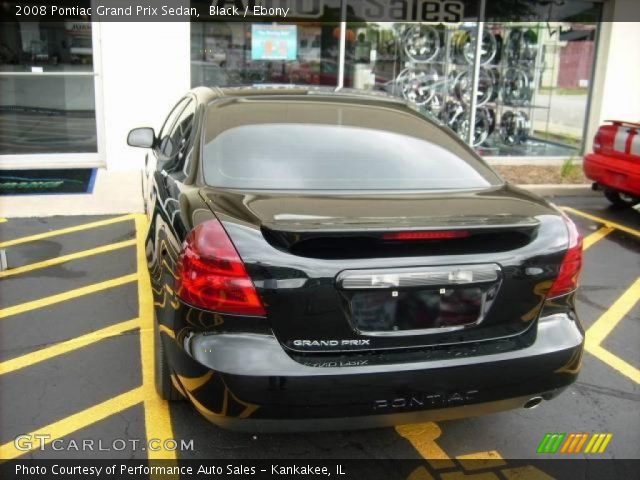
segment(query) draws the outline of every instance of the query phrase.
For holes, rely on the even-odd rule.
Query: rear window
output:
[[[480,160],[454,139],[435,125],[411,113],[394,108],[364,105],[294,101],[255,101],[210,108],[206,124],[202,163],[205,182],[212,186],[244,189],[361,190],[424,190],[480,188],[500,184],[500,179]]]

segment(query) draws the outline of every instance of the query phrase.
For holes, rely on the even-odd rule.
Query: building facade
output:
[[[0,29],[0,172],[43,171],[41,178],[50,181],[49,171],[85,170],[91,178],[78,177],[77,184],[91,185],[98,171],[94,200],[99,201],[100,194],[118,184],[125,198],[111,210],[139,209],[139,172],[143,167],[144,153],[126,146],[127,131],[140,125],[159,128],[172,106],[191,87],[201,85],[295,84],[380,91],[405,98],[426,115],[448,125],[492,163],[556,163],[581,156],[591,149],[591,139],[601,121],[611,118],[633,121],[640,120],[640,63],[633,60],[640,42],[640,23],[617,20],[639,17],[637,0],[571,1],[546,21],[506,21],[490,0],[453,1],[462,8],[446,22],[416,22],[406,11],[390,12],[408,21],[370,21],[370,16],[356,0],[323,0],[322,16],[310,10],[317,2],[300,2],[299,20],[285,23],[233,22],[218,18],[200,22],[89,22],[82,18],[63,18],[58,22],[26,22],[6,24]],[[0,215],[14,215],[18,205],[30,205],[38,214],[37,198],[5,196],[0,197]],[[36,188],[15,193],[39,193]]]

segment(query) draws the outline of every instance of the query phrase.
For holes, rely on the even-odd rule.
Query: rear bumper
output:
[[[192,357],[174,343],[172,349],[179,349],[183,354],[176,359],[177,350],[170,352],[176,379],[193,404],[207,419],[225,428],[255,431],[290,431],[368,428],[432,420],[441,420],[472,416],[521,407],[531,398],[536,396],[551,399],[576,379],[581,362],[584,335],[580,325],[566,314],[555,314],[538,323],[534,341],[527,347],[512,351],[456,358],[387,364],[368,363],[358,357],[347,356],[337,364],[328,361],[326,366],[309,366],[292,359],[273,336],[245,334],[195,335],[189,343]]]
[[[610,157],[594,153],[586,155],[583,163],[584,167],[585,175],[592,180],[605,187],[637,196],[640,196],[640,163],[636,163],[620,159]]]
[[[501,400],[474,404],[408,412],[380,414],[345,417],[290,419],[274,419],[217,417],[209,419],[216,425],[229,430],[245,432],[275,432],[279,433],[321,431],[341,431],[390,427],[399,425],[458,419],[483,415],[521,408],[532,396],[523,396]],[[546,392],[544,399],[548,400],[558,395],[563,389]]]

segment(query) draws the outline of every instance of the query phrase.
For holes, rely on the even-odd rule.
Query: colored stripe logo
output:
[[[537,449],[537,453],[544,454],[553,454],[557,453],[566,454],[575,454],[579,453],[592,454],[600,454],[604,452],[612,438],[612,433],[589,433],[581,432],[577,433],[548,433],[544,436]]]

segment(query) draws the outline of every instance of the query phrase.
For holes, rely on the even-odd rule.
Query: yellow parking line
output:
[[[640,299],[640,277],[625,292],[586,332],[585,350],[608,365],[615,370],[634,381],[640,384],[640,370],[601,346],[601,344],[623,318],[634,306]],[[604,226],[584,239],[583,245],[585,250],[590,247],[610,233],[615,229],[640,237],[640,231],[612,221],[569,207],[560,207],[564,211],[603,224]]]
[[[91,249],[78,252],[31,264],[3,271],[0,271],[0,278],[3,278],[39,269],[57,265],[78,259],[100,254],[105,253],[130,246],[135,245],[135,240],[133,239],[116,243],[105,245]]]
[[[436,439],[440,437],[441,433],[440,427],[435,422],[427,422],[416,424],[400,425],[395,427],[396,432],[401,436],[408,440],[412,445],[421,455],[425,459],[429,462],[431,466],[437,469],[444,468],[450,468],[456,465],[454,463],[442,448],[436,443]]]
[[[145,252],[145,244],[147,220],[145,214],[136,214],[135,219],[135,226],[137,238],[137,266],[139,313],[142,330],[140,336],[142,372],[142,389],[144,396],[145,427],[147,439],[155,438],[163,440],[160,444],[164,445],[164,440],[173,438],[173,433],[168,403],[159,398],[155,390],[154,379],[154,344],[155,340],[153,331],[154,313],[153,297]],[[176,452],[164,448],[157,451],[148,450],[148,458],[152,460],[157,459],[176,460]]]
[[[130,274],[121,277],[83,287],[58,294],[42,298],[32,301],[5,308],[0,310],[0,319],[34,310],[90,294],[136,281],[138,277],[137,274]]]
[[[6,218],[0,218],[0,223],[4,223],[8,221],[7,220]]]
[[[99,227],[134,219],[134,214],[128,214],[126,215],[99,221],[83,224],[73,226],[33,235],[16,239],[3,242],[0,243],[0,248],[5,248],[16,245],[43,239],[75,232]]]
[[[600,345],[602,341],[606,338],[627,313],[631,310],[640,298],[640,278],[638,278],[614,303],[587,331],[586,336],[586,345],[591,346]]]
[[[602,341],[608,336],[622,319],[634,306],[640,299],[640,278],[638,278],[610,308],[587,330],[586,334],[585,349],[590,353],[614,369],[636,382],[640,384],[640,370],[618,357],[601,346]]]
[[[635,236],[640,236],[640,231],[609,220],[604,218],[598,217],[582,211],[569,207],[560,207],[563,211],[571,213],[596,222],[601,223],[608,227],[612,227],[618,230],[620,230]]]
[[[606,227],[602,227],[593,233],[585,237],[583,241],[583,250],[586,250],[602,239],[615,230],[614,228],[609,226],[604,226]]]
[[[629,378],[636,383],[640,384],[640,370],[602,347],[598,345],[599,346],[589,346],[585,349],[591,354],[617,371],[621,374]]]
[[[139,327],[139,319],[136,318],[103,328],[75,338],[65,341],[56,344],[0,363],[0,375],[9,373],[23,368],[28,367],[57,356],[62,355],[81,348],[110,337],[116,336]]]
[[[90,425],[100,421],[125,410],[143,401],[143,392],[141,386],[123,394],[117,396],[53,423],[26,434],[33,443],[31,450],[39,449],[41,445],[37,439],[36,435],[44,435],[43,444],[48,444],[57,439],[62,438]],[[17,458],[28,452],[17,447],[27,447],[24,443],[17,445],[12,440],[0,446],[0,462]]]

